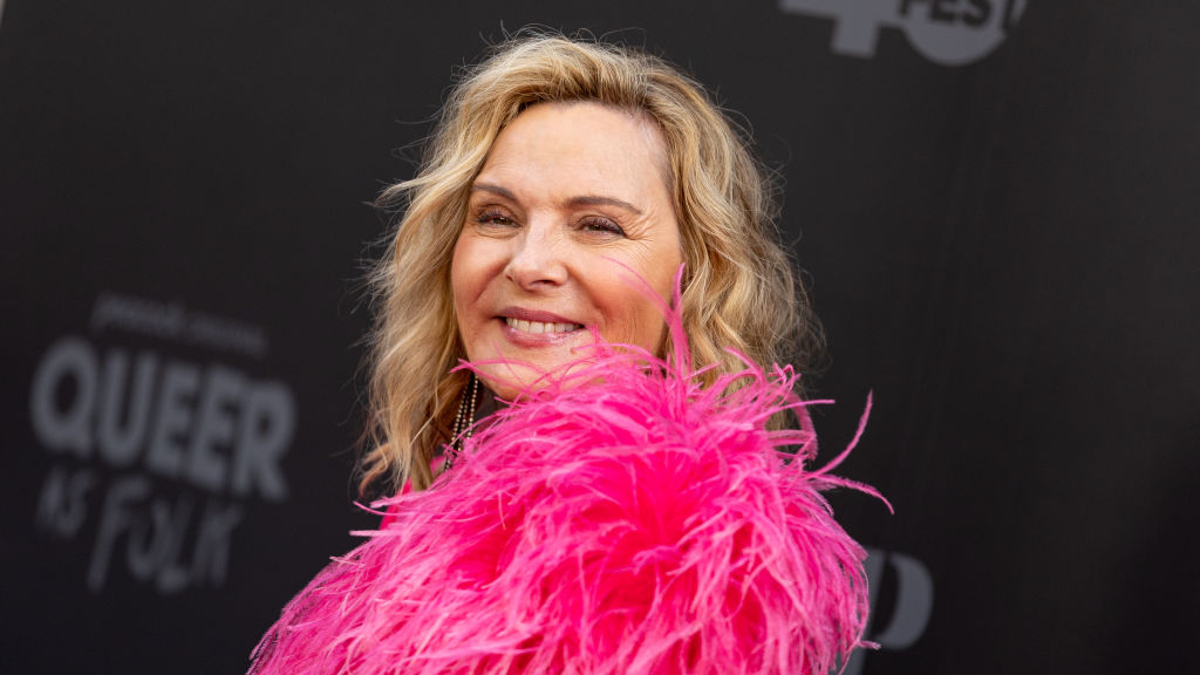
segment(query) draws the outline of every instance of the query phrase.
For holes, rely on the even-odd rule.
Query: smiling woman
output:
[[[470,409],[471,376],[455,367],[464,359],[511,358],[528,363],[528,368],[484,368],[486,382],[505,400],[537,374],[562,363],[572,348],[588,341],[558,324],[595,326],[606,338],[670,352],[661,342],[663,317],[622,278],[622,265],[642,275],[665,298],[679,261],[685,263],[680,314],[695,366],[716,366],[701,376],[709,383],[744,366],[738,353],[760,363],[787,362],[802,370],[820,344],[819,331],[786,250],[778,244],[772,184],[747,148],[750,142],[695,82],[665,61],[632,48],[529,32],[497,46],[490,57],[466,71],[450,93],[418,175],[385,191],[378,204],[401,215],[389,255],[381,261],[373,277],[379,319],[374,341],[371,388],[371,448],[363,458],[361,487],[391,491],[406,483],[423,490],[434,480],[430,462],[455,435],[455,421]],[[555,324],[546,349],[546,337],[529,338],[536,324]]]
[[[366,542],[328,567],[293,601],[256,650],[255,673],[826,673],[860,645],[868,608],[862,550],[836,523],[818,490],[849,483],[806,467],[817,447],[791,367],[772,365],[785,356],[806,355],[816,332],[787,256],[775,237],[770,186],[737,131],[698,85],[658,58],[627,48],[553,35],[528,35],[502,44],[453,88],[418,176],[387,190],[380,201],[402,211],[392,248],[374,276],[379,299],[372,379],[373,446],[363,459],[363,488],[414,488],[375,503],[388,515]],[[474,425],[476,408],[499,408]],[[779,428],[790,414],[798,428]]]

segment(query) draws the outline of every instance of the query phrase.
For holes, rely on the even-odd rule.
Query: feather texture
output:
[[[745,369],[704,388],[690,367],[677,318],[668,311],[677,356],[668,363],[638,349],[598,344],[586,358],[502,410],[465,443],[463,456],[425,492],[402,494],[375,505],[396,514],[352,552],[329,565],[295,598],[255,651],[253,673],[527,673],[630,674],[827,673],[861,645],[868,608],[863,549],[835,522],[821,491],[839,486],[873,490],[829,474],[850,448],[820,471],[805,468],[816,454],[816,440],[804,404],[792,395],[796,375],[787,367],[765,370],[747,360]],[[767,419],[787,407],[797,412],[800,429],[767,431]]]

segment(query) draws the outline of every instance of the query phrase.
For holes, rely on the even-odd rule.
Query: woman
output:
[[[500,133],[523,111],[540,102],[590,102],[595,106],[626,112],[645,136],[645,150],[653,148],[667,205],[675,219],[685,273],[681,313],[696,365],[720,364],[720,371],[740,370],[742,363],[726,350],[733,349],[760,363],[796,362],[817,345],[815,324],[785,251],[775,242],[775,209],[769,181],[749,153],[736,129],[696,84],[660,59],[615,46],[548,36],[534,36],[499,45],[494,56],[467,74],[449,96],[418,177],[389,188],[379,200],[384,206],[406,205],[391,251],[375,273],[381,320],[375,339],[375,361],[371,391],[376,450],[365,457],[363,485],[390,478],[394,488],[409,479],[418,490],[431,484],[430,461],[449,437],[457,405],[469,380],[466,372],[451,372],[462,358],[479,358],[462,339],[450,279],[459,233],[471,217],[471,199],[481,197],[473,185]],[[662,260],[659,271],[674,275],[674,257]]]
[[[661,60],[630,49],[552,35],[527,35],[504,43],[455,86],[417,177],[386,190],[381,202],[404,210],[391,253],[375,274],[380,301],[372,390],[375,449],[363,459],[363,485],[408,483],[418,492],[388,501],[392,517],[364,546],[326,570],[292,604],[256,652],[256,670],[276,672],[824,672],[859,643],[867,609],[860,549],[834,523],[813,488],[846,483],[781,461],[775,449],[795,443],[808,458],[816,449],[802,411],[800,432],[767,432],[800,404],[786,399],[796,380],[786,368],[769,377],[752,364],[779,361],[788,347],[812,345],[815,330],[784,250],[775,241],[770,186],[736,130],[695,83]],[[472,440],[476,406],[512,401]],[[454,466],[435,478],[432,460],[443,446],[464,448]]]

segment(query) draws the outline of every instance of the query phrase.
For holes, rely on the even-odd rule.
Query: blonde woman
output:
[[[430,460],[448,440],[458,403],[470,378],[463,372],[451,372],[461,359],[473,357],[463,337],[450,282],[456,245],[468,219],[472,187],[500,133],[526,109],[543,102],[588,102],[633,116],[656,144],[665,197],[676,219],[685,270],[681,314],[697,367],[717,362],[724,371],[742,368],[731,348],[760,363],[783,362],[800,363],[819,343],[815,320],[785,250],[778,244],[772,184],[746,147],[748,141],[695,82],[659,58],[617,46],[550,35],[530,35],[496,46],[494,55],[464,75],[447,100],[418,176],[387,189],[379,203],[402,213],[389,256],[382,260],[374,276],[380,322],[375,336],[371,402],[376,443],[364,462],[364,484],[386,479],[395,487],[409,479],[418,490],[431,484]]]
[[[823,672],[859,644],[866,608],[861,549],[836,526],[815,489],[840,480],[781,459],[778,448],[793,443],[807,459],[815,446],[801,409],[799,430],[781,431],[796,380],[787,368],[768,374],[754,366],[793,359],[817,343],[814,322],[785,250],[777,243],[771,185],[746,148],[747,140],[696,83],[661,59],[624,47],[556,35],[527,33],[497,46],[488,58],[466,72],[450,94],[417,177],[387,189],[379,202],[401,214],[392,247],[374,275],[378,301],[371,390],[373,443],[362,464],[362,488],[412,486],[413,493],[387,501],[390,517],[369,542],[325,570],[289,607],[255,653],[258,672],[687,672]],[[480,408],[499,405],[495,420],[470,439]],[[434,470],[434,457],[446,450],[462,455]]]

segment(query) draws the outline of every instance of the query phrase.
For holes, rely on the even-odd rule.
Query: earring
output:
[[[465,440],[470,437],[474,429],[473,426],[479,391],[479,380],[472,371],[469,375],[469,380],[463,391],[452,429],[451,438],[442,471],[446,471],[450,469],[454,461],[462,450]]]

